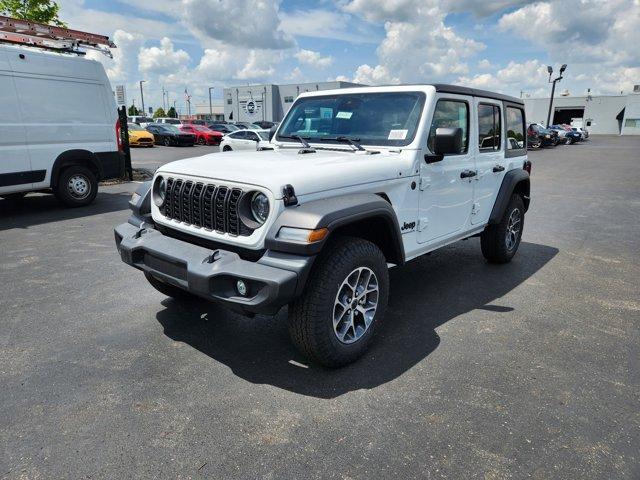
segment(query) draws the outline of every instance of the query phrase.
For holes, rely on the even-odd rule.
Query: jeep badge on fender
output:
[[[389,291],[388,267],[400,265],[440,247],[473,236],[481,236],[481,250],[487,261],[507,264],[518,251],[529,201],[531,164],[527,159],[524,104],[520,99],[495,93],[450,85],[409,85],[306,92],[298,97],[279,126],[270,132],[270,148],[254,151],[231,151],[171,162],[160,167],[152,180],[140,186],[130,201],[132,216],[114,230],[121,260],[142,271],[150,284],[163,294],[188,303],[195,295],[245,314],[274,314],[287,304],[291,337],[295,345],[313,361],[332,368],[348,364],[364,354],[385,314]]]

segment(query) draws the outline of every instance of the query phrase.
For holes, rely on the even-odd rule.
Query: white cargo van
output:
[[[101,63],[80,56],[43,51],[27,47],[0,44],[0,103],[2,110],[0,121],[0,197],[19,197],[30,191],[50,190],[65,204],[72,207],[86,205],[95,200],[99,180],[122,176],[124,163],[121,150],[118,114],[109,81]]]

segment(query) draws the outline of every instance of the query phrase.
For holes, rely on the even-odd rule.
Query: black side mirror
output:
[[[275,134],[277,130],[277,126],[276,125],[272,125],[269,131],[269,140],[271,141],[275,135]]]
[[[433,163],[441,161],[444,157],[444,155],[461,153],[463,149],[463,133],[462,128],[458,127],[454,128],[441,128],[436,128],[436,132],[434,142],[434,154],[427,154],[424,156],[426,163]]]

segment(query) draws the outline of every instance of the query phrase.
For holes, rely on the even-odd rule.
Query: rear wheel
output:
[[[292,340],[298,349],[310,359],[327,367],[340,367],[356,360],[365,353],[371,342],[376,325],[382,321],[387,305],[389,280],[386,259],[378,247],[369,241],[356,238],[345,237],[326,247],[321,257],[317,259],[303,294],[289,306],[289,327]]]
[[[54,193],[59,200],[69,207],[78,207],[87,205],[93,202],[98,192],[98,183],[95,174],[85,166],[75,165],[67,168],[61,173],[54,191]]]
[[[163,142],[166,147],[171,146],[171,140],[167,137],[165,137]]]
[[[176,300],[193,300],[197,298],[196,296],[188,292],[177,287],[167,283],[157,278],[149,273],[145,272],[144,274],[148,282],[158,291],[164,295],[172,298]]]
[[[513,194],[500,222],[497,224],[489,225],[481,235],[481,247],[484,257],[489,261],[493,263],[507,263],[513,258],[519,246],[522,236],[524,220],[524,203],[521,196],[517,194]]]
[[[232,149],[229,145],[225,145],[223,148],[223,151],[232,151]]]
[[[200,137],[197,142],[198,144],[203,146],[207,143],[205,138],[204,137]]]

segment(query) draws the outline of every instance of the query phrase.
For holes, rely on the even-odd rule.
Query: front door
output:
[[[476,155],[476,170],[474,200],[471,219],[471,224],[482,224],[487,222],[492,209],[506,169],[503,137],[503,120],[502,103],[494,100],[475,98],[478,129],[477,137],[478,139]]]
[[[437,127],[463,128],[463,149],[459,154],[446,155],[442,161],[430,164],[420,161],[420,204],[418,224],[418,243],[443,241],[462,232],[468,223],[471,212],[473,196],[473,177],[468,176],[468,171],[474,171],[474,156],[469,144],[471,132],[469,119],[472,106],[470,97],[448,95],[437,100],[426,148],[432,153]]]

